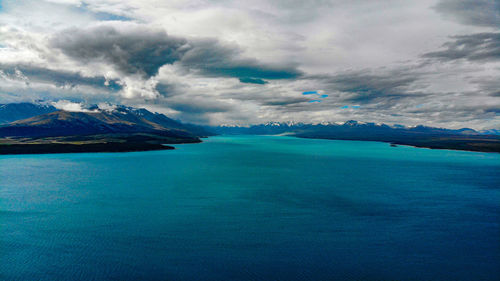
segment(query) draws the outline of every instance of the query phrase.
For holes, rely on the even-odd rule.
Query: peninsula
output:
[[[3,116],[7,123],[0,126],[0,154],[36,154],[59,153],[100,152],[124,152],[175,149],[165,144],[192,143],[201,142],[200,138],[211,134],[198,126],[181,123],[158,113],[153,113],[145,109],[138,109],[129,107],[119,106],[105,110],[94,107],[78,112],[73,112],[26,104],[9,104],[9,110],[18,113],[8,115],[25,117],[42,112],[42,114],[19,120],[9,120]]]

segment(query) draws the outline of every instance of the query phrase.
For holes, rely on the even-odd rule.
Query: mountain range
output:
[[[0,144],[10,144],[9,149],[4,145],[0,145],[0,152],[7,150],[12,152],[14,148],[22,150],[29,144],[27,152],[41,145],[65,144],[69,152],[83,150],[80,144],[93,145],[97,151],[102,148],[106,151],[122,151],[116,147],[122,146],[124,150],[134,150],[166,149],[162,144],[200,142],[200,138],[218,134],[285,135],[307,138],[346,140],[379,141],[420,147],[495,152],[500,152],[500,135],[496,135],[499,130],[477,131],[469,128],[449,129],[424,126],[406,127],[402,125],[391,125],[360,122],[352,120],[342,123],[329,123],[313,124],[273,122],[246,127],[240,126],[204,126],[182,123],[159,113],[154,113],[142,108],[111,105],[101,108],[95,105],[76,111],[60,110],[51,105],[26,103],[0,104]],[[47,152],[55,150],[51,147]]]
[[[440,149],[450,149],[493,152],[500,152],[500,136],[487,133],[496,131],[481,132],[468,128],[456,129],[458,130],[423,126],[407,127],[400,125],[395,125],[391,126],[384,124],[368,123],[351,120],[344,123],[303,124],[301,123],[282,123],[274,122],[246,127],[234,126],[222,126],[208,128],[212,131],[219,134],[239,134],[262,135],[286,135],[304,138],[329,139],[336,140],[352,140],[388,142],[394,145],[398,144]]]
[[[489,135],[500,134],[500,130],[493,130],[477,131],[471,128],[451,129],[431,127],[420,125],[412,127],[407,127],[399,124],[391,125],[362,122],[350,120],[343,123],[330,123],[326,122],[317,124],[309,124],[290,122],[285,123],[279,122],[272,122],[249,126],[229,126],[225,125],[207,128],[208,129],[219,134],[233,134],[265,135],[288,134],[304,134],[315,133],[320,134],[357,135],[361,136],[378,135],[424,134],[437,135]]]
[[[0,124],[4,124],[19,120],[25,119],[31,117],[48,113],[53,112],[58,110],[54,106],[46,104],[24,103],[11,103],[9,104],[0,104]]]
[[[208,136],[212,134],[199,126],[179,122],[159,113],[153,113],[147,110],[123,106],[114,106],[104,109],[94,105],[76,112],[61,110],[49,105],[22,103],[0,105],[0,116],[4,122],[0,126],[0,154],[48,153],[63,152],[110,152],[173,149],[163,144],[201,142],[200,138]]]
[[[24,103],[0,105],[0,117],[8,122],[0,125],[0,137],[47,137],[80,135],[113,134],[148,133],[184,138],[203,137],[211,134],[199,126],[179,122],[158,113],[153,113],[148,110],[122,106],[117,106],[111,109],[99,109],[96,105],[82,111],[76,112],[59,110],[52,106]],[[22,119],[12,120],[20,117],[27,117]]]

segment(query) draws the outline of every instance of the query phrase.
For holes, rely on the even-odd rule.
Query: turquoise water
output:
[[[421,149],[373,142],[313,140],[282,137],[237,136],[233,137],[213,137],[200,144],[178,145],[176,151],[0,156],[0,280],[357,280],[500,280],[500,154]]]

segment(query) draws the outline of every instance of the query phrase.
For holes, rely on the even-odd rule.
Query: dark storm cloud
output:
[[[176,89],[175,85],[171,84],[162,83],[158,83],[155,88],[162,96],[166,97],[171,96],[176,94]]]
[[[230,111],[233,107],[226,103],[218,101],[198,98],[188,99],[190,100],[184,99],[178,100],[172,99],[168,99],[167,102],[168,106],[173,109],[184,113],[197,114],[213,113],[226,112]]]
[[[493,97],[500,97],[500,80],[496,77],[492,76],[490,77],[484,77],[473,79],[470,80],[470,82],[475,84],[478,86],[479,90],[480,93]]]
[[[353,94],[347,96],[342,100],[357,103],[366,103],[383,100],[394,100],[410,96],[410,86],[419,79],[419,74],[404,70],[398,70],[386,72],[380,71],[366,71],[348,72],[330,76],[315,77],[323,82],[326,88],[327,92],[343,92]],[[411,93],[412,96],[421,95],[416,93]]]
[[[144,27],[136,26],[132,26],[126,29],[122,30],[110,25],[102,25],[88,29],[80,29],[74,28],[63,31],[51,38],[51,46],[62,51],[65,55],[81,62],[103,61],[111,64],[119,71],[124,74],[139,74],[147,78],[156,75],[160,67],[166,64],[170,64],[179,60],[188,49],[187,40],[180,38],[168,36],[164,31],[158,30],[152,30]]]
[[[245,81],[262,82],[262,79],[292,79],[300,76],[301,72],[297,70],[295,66],[289,65],[279,65],[261,64],[258,60],[249,58],[242,58],[242,51],[236,46],[230,46],[221,44],[218,40],[210,39],[198,40],[192,42],[193,48],[186,52],[180,63],[188,68],[197,70],[199,74],[211,77],[231,77],[243,79]]]
[[[475,61],[484,62],[500,60],[500,33],[479,33],[467,35],[457,36],[450,37],[454,40],[443,44],[444,50],[427,53],[422,57],[436,59],[442,61],[452,61],[462,59],[470,61]]]
[[[298,104],[303,104],[309,101],[309,99],[301,97],[296,97],[298,98],[272,98],[268,100],[262,102],[262,105],[269,106],[277,106],[281,107],[282,106],[286,106]]]
[[[53,70],[31,65],[14,65],[0,64],[0,70],[10,77],[14,78],[19,74],[27,78],[26,83],[37,82],[43,82],[52,84],[58,87],[67,87],[72,88],[81,85],[90,86],[96,88],[117,91],[123,88],[117,82],[116,80],[107,80],[103,77],[85,77],[77,73],[65,71]]]
[[[120,29],[112,25],[99,25],[99,26],[87,29],[68,29],[52,37],[50,42],[51,47],[60,50],[69,57],[83,63],[92,62],[106,62],[111,64],[119,71],[124,74],[139,74],[146,78],[156,75],[162,65],[177,63],[184,68],[203,76],[212,77],[231,77],[238,78],[243,83],[265,84],[264,79],[292,79],[302,75],[295,66],[263,64],[256,59],[243,57],[242,52],[237,45],[225,45],[214,39],[195,40],[189,41],[184,38],[168,36],[164,31],[152,30],[141,26],[131,25],[124,29]]]
[[[500,28],[500,0],[441,0],[434,8],[446,17],[453,19],[463,24],[479,26],[489,26],[495,28]]]
[[[494,113],[498,115],[500,115],[500,108],[496,107],[489,107],[491,108],[486,108],[483,110],[487,113]]]

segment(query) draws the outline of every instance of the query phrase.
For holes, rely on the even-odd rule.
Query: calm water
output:
[[[213,137],[201,144],[179,145],[175,151],[120,153],[0,156],[0,280],[338,280],[500,280],[500,154],[421,149],[401,146],[394,148],[385,143],[296,139],[288,137]]]

